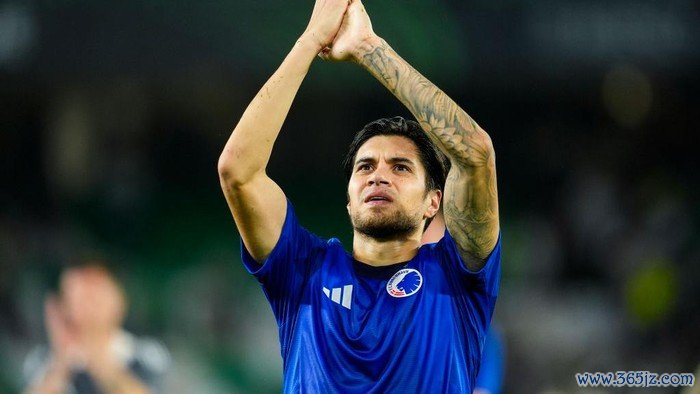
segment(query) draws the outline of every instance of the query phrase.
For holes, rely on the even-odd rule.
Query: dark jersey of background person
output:
[[[119,358],[133,376],[140,380],[148,388],[151,393],[163,393],[163,379],[170,363],[170,354],[161,342],[151,338],[138,338],[126,331],[122,331],[112,347]],[[26,382],[34,381],[40,375],[44,374],[51,356],[50,348],[46,346],[38,346],[28,354],[23,367]],[[90,374],[80,369],[74,369],[71,375],[68,393],[83,394],[98,394],[102,392]]]
[[[261,283],[278,323],[284,374],[284,392],[335,392],[354,393],[416,392],[469,393],[473,390],[485,336],[491,320],[499,284],[501,237],[482,269],[476,272],[469,271],[461,260],[455,244],[448,231],[439,243],[423,245],[410,261],[383,267],[374,267],[357,262],[344,249],[337,239],[323,240],[300,226],[289,200],[285,221],[277,244],[262,265],[255,262],[242,243],[242,255],[245,266]]]

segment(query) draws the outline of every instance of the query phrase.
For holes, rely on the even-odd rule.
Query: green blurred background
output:
[[[106,2],[54,0],[0,2],[0,392],[17,392],[23,384],[23,361],[32,347],[45,341],[41,302],[64,264],[86,256],[101,256],[115,265],[130,298],[129,331],[163,340],[173,357],[165,391],[186,393],[279,392],[281,383],[281,362],[274,319],[261,291],[240,265],[238,236],[219,187],[216,165],[219,153],[246,106],[306,26],[313,2],[252,1],[202,2]],[[494,321],[504,332],[507,347],[506,392],[575,392],[574,373],[586,371],[648,370],[654,372],[693,372],[700,361],[700,261],[697,138],[700,89],[700,7],[693,1],[469,1],[365,0],[375,28],[402,56],[463,106],[491,135],[496,148],[504,246],[502,287]],[[377,82],[355,65],[318,62],[312,66],[276,144],[268,171],[294,203],[303,224],[323,237],[336,236],[350,246],[351,232],[345,209],[345,184],[339,163],[354,132],[375,118],[410,114]]]

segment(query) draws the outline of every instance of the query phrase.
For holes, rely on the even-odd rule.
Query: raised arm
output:
[[[308,26],[277,70],[264,85],[249,105],[234,129],[219,158],[218,169],[221,186],[245,246],[256,261],[261,262],[269,255],[279,238],[286,214],[286,198],[280,187],[267,176],[266,169],[274,143],[299,88],[313,60],[322,48],[330,44],[337,33],[348,4],[348,0],[316,0]]]
[[[373,32],[369,18],[360,0],[353,0],[332,49],[324,51],[323,56],[333,60],[353,60],[367,70],[386,87],[408,108],[431,138],[450,159],[452,165],[445,186],[443,207],[446,226],[454,239],[468,268],[472,270],[479,270],[497,243],[499,231],[495,160],[495,154],[490,137],[471,117],[443,92],[402,59],[387,43]]]

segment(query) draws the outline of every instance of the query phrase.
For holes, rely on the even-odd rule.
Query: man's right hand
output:
[[[309,38],[320,49],[330,46],[338,32],[349,4],[349,0],[316,0],[312,14],[308,25],[303,35]]]

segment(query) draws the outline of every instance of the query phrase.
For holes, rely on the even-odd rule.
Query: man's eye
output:
[[[368,164],[364,164],[359,166],[358,167],[358,171],[366,171],[371,169],[371,166]]]
[[[410,169],[407,166],[403,165],[396,165],[395,168],[398,171],[407,171]]]

